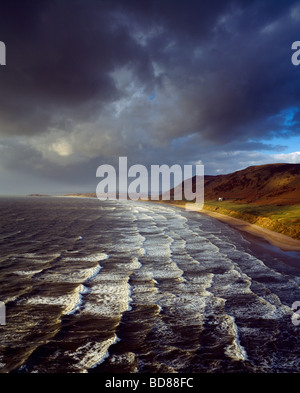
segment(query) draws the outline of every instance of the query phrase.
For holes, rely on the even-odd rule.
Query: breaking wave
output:
[[[0,300],[6,303],[7,324],[0,327],[1,334],[0,357],[1,372],[178,372],[299,372],[299,330],[291,322],[293,302],[300,299],[300,276],[294,256],[261,247],[256,253],[252,242],[233,229],[209,217],[160,204],[125,201],[100,201],[91,199],[59,198],[34,199],[26,198],[1,198],[0,213],[5,223],[0,229],[0,241],[2,252],[0,259],[0,273],[1,279]]]

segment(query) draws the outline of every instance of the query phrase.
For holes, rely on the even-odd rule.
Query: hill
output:
[[[293,164],[278,163],[250,167],[230,174],[213,176],[207,175],[204,178],[204,211],[212,211],[243,220],[256,225],[287,235],[296,239],[300,239],[300,164]],[[170,191],[170,203],[174,203],[174,194],[176,195],[179,187],[176,187]],[[195,178],[186,181],[183,185],[191,182],[195,188]],[[181,204],[179,200],[177,204]]]
[[[262,205],[292,205],[300,203],[300,164],[281,164],[271,164],[256,166],[252,166],[242,170],[226,175],[210,176],[206,176],[204,181],[205,187],[205,200],[212,200],[221,197],[235,201],[239,203],[250,203]]]
[[[245,169],[228,174],[215,176],[209,175],[204,175],[204,207],[203,211],[220,213],[224,215],[243,220],[249,223],[257,225],[288,236],[300,240],[300,164],[275,163],[257,166],[251,166]],[[161,197],[164,203],[168,203],[185,206],[185,200],[179,201],[174,200],[174,195],[183,192],[185,184],[190,191],[192,185],[192,190],[195,191],[196,177],[186,180],[183,184],[170,190],[170,197],[167,201],[164,193]],[[69,196],[86,197],[96,197],[96,193],[80,193],[76,194],[69,194]]]
[[[204,175],[204,196],[205,202],[219,199],[220,198],[233,201],[237,203],[265,205],[291,205],[300,204],[300,164],[266,164],[268,165],[252,166],[245,169],[228,174],[215,176],[209,175]],[[174,195],[178,195],[179,190],[183,190],[185,186],[190,186],[190,182],[192,181],[193,192],[195,188],[196,177],[187,180],[181,185],[170,190],[170,200],[174,200]]]

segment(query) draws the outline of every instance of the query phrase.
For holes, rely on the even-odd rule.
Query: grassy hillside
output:
[[[213,211],[243,220],[291,237],[300,240],[300,204],[282,206],[247,204],[238,204],[231,201],[223,201],[221,202],[213,200],[214,201],[206,201],[204,207],[205,210]]]
[[[227,199],[233,200],[237,203],[265,205],[291,205],[300,204],[300,164],[267,164],[269,165],[253,166],[227,175],[209,176],[205,177],[205,200],[209,201],[219,197],[223,197]]]
[[[209,176],[205,176],[204,183],[204,198],[205,200],[204,209],[216,212],[244,220],[248,222],[286,235],[300,240],[300,164],[283,164],[279,163],[257,166],[253,166],[227,175]],[[174,200],[174,188],[171,192],[171,200]],[[195,177],[191,180],[195,185]],[[220,202],[218,198],[225,198]]]

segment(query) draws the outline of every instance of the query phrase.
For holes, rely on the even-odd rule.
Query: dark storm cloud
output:
[[[284,147],[272,145],[273,136],[299,136],[300,108],[300,86],[299,69],[291,64],[291,43],[299,39],[300,3],[295,1],[165,0],[8,0],[1,3],[0,14],[0,40],[5,42],[7,50],[7,65],[0,68],[0,132],[2,136],[0,162],[2,168],[79,183],[93,178],[98,165],[123,155],[136,162],[148,163],[196,162],[200,160],[214,171],[218,169],[233,170],[256,159],[260,162],[264,157],[249,153],[262,150],[281,151]],[[236,161],[229,158],[235,153]],[[242,157],[242,151],[249,152]]]
[[[94,113],[100,113],[103,104],[121,97],[123,92],[117,90],[109,74],[115,67],[130,63],[136,74],[146,83],[152,78],[146,51],[142,51],[129,34],[128,27],[119,23],[106,1],[24,1],[7,1],[2,7],[0,15],[1,37],[8,49],[8,63],[1,81],[1,96],[0,109],[1,119],[4,123],[0,130],[5,133],[28,133],[43,132],[49,124],[55,123],[55,119],[60,115],[74,117],[92,117]]]
[[[294,100],[298,91],[290,87],[293,74],[277,64],[290,57],[290,44],[293,37],[291,26],[283,16],[290,10],[286,2],[240,2],[214,1],[210,2],[192,1],[90,1],[7,1],[1,8],[1,35],[8,46],[9,62],[1,88],[1,116],[5,125],[0,129],[5,133],[31,133],[44,131],[49,124],[56,124],[60,115],[76,118],[81,116],[85,118],[99,113],[104,105],[121,97],[125,93],[117,89],[109,73],[117,67],[129,64],[144,84],[154,82],[151,61],[156,61],[164,67],[165,73],[178,88],[182,89],[182,105],[194,115],[190,127],[207,137],[222,141],[231,139],[238,132],[237,127],[246,125],[274,113]],[[153,38],[149,38],[145,46],[138,45],[130,33],[136,29],[138,35],[158,27],[162,27],[162,32]],[[278,33],[263,36],[258,31],[279,18]],[[197,48],[204,53],[197,59],[194,52]],[[294,34],[299,22],[295,21]],[[290,63],[286,61],[286,68],[291,67]],[[182,133],[191,131],[182,129]],[[281,83],[278,90],[278,79]],[[223,15],[223,21],[218,19]]]
[[[181,47],[174,45],[165,55],[164,61],[167,66],[169,76],[182,92],[180,106],[187,115],[186,128],[182,127],[182,134],[194,131],[217,143],[227,143],[237,138],[244,141],[250,138],[258,138],[281,131],[283,124],[278,114],[283,110],[293,106],[299,106],[299,81],[298,74],[290,61],[290,45],[297,36],[299,27],[299,19],[291,19],[292,3],[265,2],[247,3],[243,9],[239,3],[231,7],[215,25],[211,25],[210,34],[204,43],[195,35],[187,35]],[[299,132],[298,123],[289,128],[292,133]],[[272,121],[267,121],[272,117]]]

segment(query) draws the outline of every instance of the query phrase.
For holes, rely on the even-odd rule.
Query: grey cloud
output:
[[[202,160],[210,171],[234,169],[253,161],[266,159],[259,150],[282,151],[283,146],[272,146],[273,136],[299,136],[300,97],[299,70],[291,64],[291,43],[297,38],[300,18],[297,13],[297,1],[256,1],[142,0],[53,0],[27,1],[7,0],[1,5],[0,24],[0,37],[7,45],[7,65],[0,68],[0,132],[7,147],[1,151],[0,163],[3,169],[73,185],[93,183],[96,167],[102,163],[114,162],[121,155],[126,155],[132,163],[182,163]]]
[[[1,10],[0,20],[1,34],[8,48],[8,65],[3,71],[3,78],[1,85],[0,118],[2,122],[1,132],[5,134],[32,134],[46,131],[48,125],[53,125],[57,116],[76,119],[92,118],[95,113],[99,113],[106,104],[120,98],[125,93],[117,89],[110,74],[115,68],[129,63],[137,75],[147,84],[151,79],[152,70],[145,51],[131,37],[127,27],[114,18],[106,2],[85,1],[74,1],[45,1],[39,4],[30,2],[21,4],[22,22],[17,11],[17,19],[12,12],[14,3],[16,11],[21,3],[17,1],[7,2]],[[28,17],[32,24],[22,20]],[[7,20],[8,15],[11,19]]]

